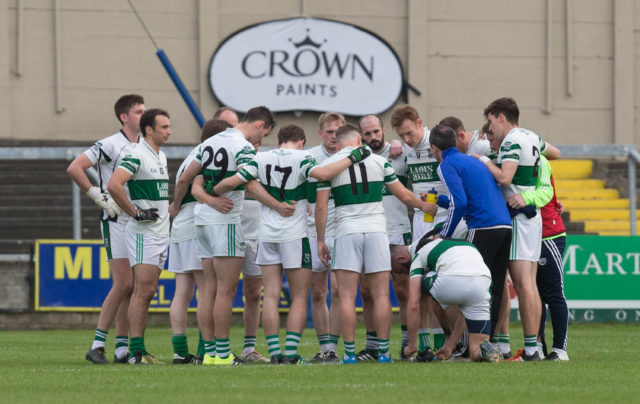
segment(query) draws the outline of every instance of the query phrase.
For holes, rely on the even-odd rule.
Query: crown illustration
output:
[[[309,35],[309,33],[310,29],[308,27],[306,30],[307,33],[305,38],[299,42],[293,42],[292,38],[289,38],[289,41],[293,43],[293,45],[297,48],[299,48],[303,46],[311,46],[316,48],[320,48],[323,44],[313,41]],[[326,43],[327,41],[328,40],[324,39],[323,43]]]

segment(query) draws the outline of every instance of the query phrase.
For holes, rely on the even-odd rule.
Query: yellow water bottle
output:
[[[434,187],[431,190],[427,192],[426,198],[426,202],[432,203],[435,204],[437,203],[438,194]],[[425,212],[423,218],[425,223],[433,223],[434,221],[434,215],[426,213]]]

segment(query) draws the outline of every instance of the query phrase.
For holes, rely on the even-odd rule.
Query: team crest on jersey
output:
[[[151,168],[150,171],[152,173],[157,173],[157,170],[155,168]]]
[[[539,259],[538,263],[543,266],[546,265],[546,259],[547,258],[543,257]]]
[[[160,174],[164,174],[165,172],[164,173],[164,168],[160,167],[159,171],[160,169]]]
[[[242,151],[243,153],[244,154],[251,153],[255,151],[255,149],[251,146],[245,146]]]

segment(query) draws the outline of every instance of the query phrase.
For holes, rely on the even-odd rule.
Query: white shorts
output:
[[[198,258],[196,253],[197,247],[197,240],[194,238],[175,243],[171,241],[170,245],[170,249],[168,271],[175,273],[184,273],[198,270],[202,270],[202,261]]]
[[[125,238],[128,252],[128,256],[131,267],[141,264],[148,264],[156,266],[160,269],[163,269],[167,256],[167,252],[170,242],[170,236],[160,237],[137,233],[132,233],[125,230]]]
[[[542,235],[542,223],[540,213],[535,217],[528,220],[524,214],[518,215],[512,219],[512,239],[509,260],[521,260],[525,261],[538,262],[541,253]]]
[[[256,263],[260,265],[269,265],[282,264],[283,269],[293,269],[304,268],[311,269],[311,254],[309,240],[306,236],[302,239],[284,242],[267,242],[259,241]]]
[[[382,232],[377,232],[373,233],[357,233],[349,234],[339,237],[335,241],[331,270],[347,270],[367,274],[385,271],[391,271],[391,263],[389,247],[389,242],[386,233]]]
[[[434,222],[424,222],[424,212],[419,210],[415,211],[413,218],[413,225],[412,232],[414,241],[419,239],[428,232],[432,230],[436,224],[447,220],[448,210],[439,207],[437,213],[434,218]]]
[[[411,244],[412,240],[412,235],[409,231],[408,233],[389,235],[388,234],[389,245],[391,246],[395,245],[402,246],[407,246]]]
[[[256,262],[257,253],[258,247],[258,241],[256,240],[249,239],[245,241],[245,253],[243,262],[242,271],[243,277],[249,277],[258,278],[262,277],[262,271],[260,266]]]
[[[444,309],[454,305],[458,305],[465,319],[470,320],[490,320],[490,302],[491,296],[490,292],[491,280],[489,277],[481,276],[442,276],[438,275],[435,280],[429,292],[433,297]]]
[[[106,249],[108,260],[115,259],[128,259],[129,257],[127,249],[127,245],[125,239],[125,230],[126,222],[120,223],[107,220],[102,220],[101,227],[102,235]]]
[[[217,257],[244,257],[245,251],[245,242],[241,224],[209,224],[207,225],[196,225],[197,242],[197,257],[203,259]]]
[[[318,254],[317,237],[310,236],[309,240],[311,252],[312,264],[312,272],[324,272],[329,269],[320,259]],[[327,236],[325,238],[325,242],[329,249],[330,254],[333,258],[334,250],[334,241],[333,237]]]

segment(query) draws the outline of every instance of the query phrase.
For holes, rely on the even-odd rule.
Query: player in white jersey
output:
[[[127,314],[133,283],[133,275],[128,259],[124,238],[124,229],[129,216],[121,210],[106,191],[106,187],[112,174],[121,162],[121,158],[138,142],[140,117],[144,111],[144,101],[141,95],[131,94],[120,97],[114,105],[115,115],[122,125],[122,130],[97,142],[74,160],[67,168],[67,172],[78,186],[99,206],[103,209],[101,228],[113,281],[111,289],[103,302],[92,346],[85,356],[91,362],[101,364],[109,363],[104,354],[105,340],[109,329],[115,317],[116,339],[114,363],[126,363],[128,359],[128,321]],[[93,186],[84,171],[93,165],[97,168],[99,176],[99,186]]]
[[[398,181],[391,165],[385,158],[376,155],[372,155],[359,163],[343,171],[331,180],[318,187],[316,206],[316,227],[318,238],[318,252],[325,265],[331,260],[331,268],[335,273],[341,297],[340,302],[340,320],[345,348],[345,354],[341,363],[356,363],[355,348],[355,301],[360,273],[364,272],[368,279],[374,306],[374,316],[379,348],[378,362],[387,363],[391,361],[388,350],[391,316],[388,282],[391,267],[382,196],[382,190],[385,186],[407,206],[429,210],[429,204],[418,199]],[[326,166],[349,155],[354,149],[363,145],[358,127],[348,124],[339,128],[336,135],[340,150],[321,165]],[[332,259],[324,239],[328,203],[330,191],[334,194],[336,209],[335,245]]]
[[[459,118],[452,116],[444,118],[439,122],[439,125],[443,125],[451,128],[456,132],[456,147],[462,154],[486,156],[490,153],[490,144],[488,139],[486,138],[485,133],[477,130],[473,132],[468,132]]]
[[[172,330],[172,344],[174,351],[173,364],[182,364],[201,363],[204,355],[204,343],[199,343],[197,357],[189,353],[186,331],[188,306],[193,297],[194,287],[203,288],[202,262],[197,256],[196,250],[197,244],[193,212],[197,202],[189,190],[180,205],[170,205],[169,211],[172,218],[170,252],[168,269],[175,274],[175,291],[170,308],[170,318]],[[200,138],[201,142],[231,126],[228,122],[217,119],[211,119],[206,122],[202,128]],[[176,182],[197,154],[199,147],[195,146],[179,167],[176,177]]]
[[[501,143],[496,166],[487,156],[480,158],[490,170],[496,180],[503,188],[503,193],[509,204],[513,198],[518,198],[521,193],[535,190],[539,171],[539,157],[541,153],[549,159],[560,158],[560,153],[558,149],[542,140],[539,136],[532,132],[518,127],[519,110],[515,101],[510,98],[499,98],[485,108],[484,113],[488,120],[494,140]],[[542,234],[542,226],[540,212],[536,208],[536,216],[529,218],[522,213],[515,216],[512,220],[513,233],[509,266],[509,272],[518,295],[525,339],[525,351],[521,357],[525,360],[540,360],[537,349],[536,337],[541,315],[541,304],[536,284],[537,263],[540,253]]]
[[[394,259],[400,246],[411,244],[411,225],[409,221],[407,207],[384,187],[382,201],[385,213],[387,226],[386,230],[389,241],[390,252],[392,260],[391,273],[394,291],[398,300],[402,339],[401,347],[403,348],[408,342],[408,337],[406,323],[406,307],[408,287],[408,273],[403,266],[395,264]],[[359,124],[363,142],[369,146],[374,153],[387,159],[402,184],[406,186],[408,182],[404,152],[394,158],[390,157],[390,144],[385,139],[386,129],[378,115],[365,115],[360,119]],[[358,360],[376,360],[378,356],[377,336],[373,322],[373,304],[365,275],[360,276],[360,291],[362,302],[366,333],[366,342],[365,349],[357,353]],[[403,358],[402,351],[399,358]]]
[[[429,132],[427,128],[422,126],[423,122],[415,108],[407,104],[396,108],[393,113],[391,120],[392,126],[400,138],[407,144],[406,157],[408,175],[412,185],[413,191],[418,198],[424,198],[428,192],[434,190],[440,195],[446,193],[446,188],[442,184],[437,173],[438,163],[431,151],[429,140]],[[413,218],[413,238],[418,239],[433,228],[435,224],[446,220],[447,209],[439,208],[433,222],[425,222],[423,213],[415,211]]]
[[[307,225],[312,257],[311,296],[311,309],[314,326],[320,347],[320,351],[313,357],[312,362],[339,362],[336,350],[340,333],[339,310],[339,294],[334,274],[329,272],[327,267],[320,259],[318,255],[315,222],[316,191],[318,183],[315,179],[311,178],[308,183],[307,197],[310,211],[307,220]],[[335,136],[337,129],[345,123],[345,119],[342,115],[335,112],[326,112],[318,118],[319,128],[318,133],[322,140],[322,144],[311,148],[307,150],[319,164],[337,152],[337,144]],[[333,247],[334,209],[333,197],[331,195],[328,204],[328,216],[325,235],[325,241],[331,248]],[[327,307],[328,280],[331,288],[331,307]]]
[[[146,327],[149,304],[156,291],[160,272],[165,262],[170,238],[170,227],[168,187],[169,179],[166,156],[160,149],[168,140],[171,133],[171,126],[168,113],[160,109],[149,109],[140,117],[140,127],[143,137],[133,150],[124,157],[122,162],[109,181],[107,189],[122,210],[131,216],[134,220],[129,220],[125,229],[125,236],[130,264],[134,271],[134,286],[129,307],[130,337],[129,356],[129,364],[160,363],[146,351],[144,343],[144,331]],[[127,197],[124,187],[125,182],[128,186],[131,202]]]
[[[421,302],[431,296],[438,304],[436,310],[444,325],[447,321],[444,311],[453,306],[459,308],[463,315],[469,334],[470,360],[476,361],[501,362],[502,356],[488,340],[491,327],[490,322],[490,301],[491,273],[474,245],[463,240],[425,238],[418,243],[416,252],[412,255],[408,249],[404,250],[399,258],[404,266],[410,269],[410,284],[408,310],[409,345],[404,350],[408,357],[417,351],[417,334],[420,318]],[[463,323],[458,322],[441,349],[436,353],[439,360],[448,359],[463,332]]]
[[[264,287],[263,310],[263,325],[272,363],[300,364],[304,362],[297,353],[297,349],[305,323],[309,285],[311,276],[311,256],[306,226],[307,207],[306,202],[307,180],[312,177],[321,181],[329,179],[369,154],[370,150],[363,148],[354,150],[352,154],[326,167],[318,167],[314,157],[302,149],[306,140],[304,131],[296,125],[288,125],[280,129],[278,136],[278,148],[257,155],[256,159],[245,166],[237,175],[222,182],[214,188],[214,193],[222,194],[250,180],[258,180],[267,191],[279,201],[290,203],[296,206],[293,217],[284,217],[267,206],[263,206],[260,226],[258,250],[256,261],[262,268]],[[291,299],[287,323],[286,344],[283,357],[279,341],[279,314],[278,310],[282,284],[282,269],[286,270]]]

